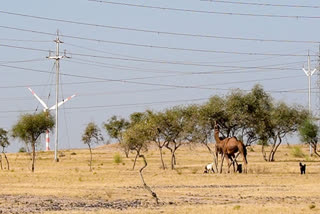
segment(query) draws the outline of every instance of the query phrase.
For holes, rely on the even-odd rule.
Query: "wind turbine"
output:
[[[28,88],[30,91],[35,97],[42,105],[44,107],[43,111],[46,112],[50,111],[51,110],[55,110],[55,109],[71,99],[76,96],[75,94],[71,96],[66,99],[65,99],[58,103],[58,105],[53,105],[53,106],[49,108],[45,102],[38,96],[37,95],[31,88]],[[49,130],[46,130],[46,151],[49,151],[50,149],[49,145],[50,141],[49,134]]]

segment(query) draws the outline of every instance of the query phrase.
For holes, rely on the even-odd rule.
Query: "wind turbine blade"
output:
[[[44,101],[40,99],[34,91],[30,88],[28,88],[30,91],[42,105],[45,109],[48,109],[48,107]]]
[[[58,108],[60,106],[71,99],[77,95],[73,95],[65,99],[58,103]],[[56,109],[56,105],[52,106],[49,110],[53,110]]]

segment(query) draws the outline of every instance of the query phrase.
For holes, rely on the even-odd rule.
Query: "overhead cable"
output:
[[[170,11],[186,12],[193,13],[209,14],[222,15],[244,16],[255,17],[261,17],[276,18],[305,19],[319,19],[320,17],[320,16],[315,16],[295,15],[286,15],[266,14],[261,14],[247,13],[227,12],[212,11],[204,10],[185,9],[179,8],[175,8],[156,6],[152,6],[137,4],[126,3],[118,2],[107,1],[97,0],[89,0],[87,1],[102,3],[115,5],[126,6],[142,8],[154,9]]]
[[[71,21],[67,20],[59,19],[54,19],[43,17],[36,16],[32,16],[29,18],[49,19],[49,21],[64,22],[72,24],[83,25],[87,26],[103,28],[107,28],[121,30],[139,32],[146,33],[150,33],[158,35],[164,34],[162,35],[181,36],[188,37],[211,38],[216,39],[239,40],[248,41],[267,42],[300,43],[304,43],[319,44],[320,42],[320,41],[304,40],[296,40],[268,39],[260,38],[238,37],[226,36],[212,35],[198,34],[184,33],[164,31],[133,28],[116,26],[97,24]],[[57,35],[53,33],[42,32],[38,31],[19,28],[1,25],[0,27],[9,29],[35,33],[53,36]],[[0,9],[0,13],[3,12]],[[15,13],[14,13],[14,15],[19,15]],[[24,14],[20,15],[24,16]],[[29,15],[25,16],[29,17]],[[63,36],[67,37],[67,35]],[[11,12],[10,15],[12,15]]]
[[[205,1],[209,2],[218,3],[235,4],[242,5],[248,6],[247,5],[255,6],[259,6],[276,7],[281,7],[298,8],[306,8],[319,9],[320,7],[320,6],[314,5],[306,5],[288,4],[277,4],[267,3],[249,2],[232,1],[220,0],[199,0],[205,2]]]

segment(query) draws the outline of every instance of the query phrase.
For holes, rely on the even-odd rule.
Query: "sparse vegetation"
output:
[[[51,116],[49,112],[41,112],[43,113],[35,114],[25,114],[21,116],[20,117],[19,121],[13,126],[12,131],[12,136],[21,140],[27,144],[27,145],[30,144],[32,148],[32,165],[31,169],[33,173],[35,168],[36,146],[39,138],[41,134],[45,134],[46,130],[51,130],[54,126],[55,125],[53,117]]]
[[[291,149],[291,154],[295,157],[299,158],[303,158],[307,156],[303,153],[303,152],[300,146],[293,146]]]
[[[233,210],[238,210],[242,207],[239,205],[237,205],[233,207]]]
[[[113,156],[114,163],[118,164],[122,163],[123,160],[122,159],[121,155],[119,153],[115,153]]]
[[[315,204],[311,204],[310,203],[309,208],[312,209],[316,208],[316,205]]]
[[[92,171],[92,148],[91,148],[93,144],[98,144],[103,141],[103,137],[100,130],[97,125],[92,122],[89,122],[85,130],[83,135],[82,136],[82,141],[86,144],[88,145],[90,153],[90,162],[89,160],[90,171]]]
[[[10,145],[8,137],[8,131],[7,131],[4,129],[0,128],[0,145],[2,148],[2,154],[4,155],[7,165],[7,170],[11,170],[10,169],[9,161],[5,152],[5,149]],[[3,169],[2,161],[2,157],[0,153],[0,161],[1,169]]]
[[[314,121],[310,119],[306,119],[299,129],[300,136],[302,141],[305,142],[310,145],[313,149],[314,154],[320,157],[320,155],[317,151],[318,136],[319,128],[314,122]]]
[[[188,145],[181,147],[177,154],[179,165],[174,171],[169,170],[163,171],[159,169],[160,161],[157,147],[151,147],[142,153],[149,156],[148,165],[143,172],[144,179],[156,193],[160,200],[157,209],[166,213],[196,213],[200,210],[206,213],[218,212],[235,213],[289,213],[294,209],[297,213],[318,211],[318,204],[311,201],[318,201],[320,193],[320,188],[318,184],[320,177],[318,162],[309,162],[307,168],[308,178],[299,175],[299,163],[290,156],[284,156],[285,152],[290,154],[291,148],[280,145],[278,162],[264,162],[260,154],[261,146],[253,146],[255,152],[248,153],[249,167],[249,174],[215,174],[207,175],[203,174],[203,165],[213,158],[202,145],[195,146],[191,153]],[[44,205],[48,208],[48,213],[53,212],[54,206],[64,201],[65,205],[61,206],[61,210],[53,213],[93,213],[89,206],[102,205],[94,208],[97,213],[114,213],[118,211],[115,206],[121,207],[126,204],[130,204],[134,201],[136,207],[126,207],[124,212],[137,213],[150,213],[150,208],[154,203],[151,196],[143,187],[137,170],[131,171],[131,163],[120,167],[115,166],[112,158],[120,149],[112,144],[103,149],[97,149],[94,153],[99,159],[95,165],[100,166],[103,162],[103,167],[95,170],[96,173],[88,172],[87,167],[89,154],[87,149],[66,151],[61,150],[64,154],[77,153],[71,158],[67,158],[59,164],[52,162],[52,153],[45,152],[37,154],[37,167],[36,174],[32,175],[25,167],[29,161],[28,156],[17,153],[13,154],[7,154],[11,164],[10,168],[15,169],[7,173],[0,173],[0,199],[6,202],[1,204],[0,209],[15,207],[17,213],[23,213],[18,203],[22,204],[28,200],[29,213],[36,212],[36,209]],[[170,162],[171,153],[164,155],[164,161]],[[304,154],[308,149],[307,145],[299,145]],[[104,203],[117,203],[113,206],[103,207]],[[34,189],[31,195],[29,195],[31,182]],[[143,167],[143,158],[136,167]],[[74,210],[74,204],[79,204],[79,210]],[[216,204],[228,200],[226,204]],[[46,196],[50,191],[50,198]],[[51,199],[53,204],[46,200]],[[317,157],[312,158],[317,161]]]
[[[26,148],[24,147],[19,148],[19,151],[17,152],[21,153],[25,153],[26,152]]]

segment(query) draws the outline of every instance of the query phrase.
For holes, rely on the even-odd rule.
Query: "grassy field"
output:
[[[126,158],[116,145],[108,145],[93,149],[93,172],[88,171],[89,151],[85,149],[77,150],[65,150],[60,152],[60,163],[53,162],[53,152],[38,152],[34,173],[30,171],[31,166],[30,155],[23,153],[8,154],[11,170],[0,170],[0,213],[127,213],[259,213],[320,213],[320,159],[313,157],[298,155],[294,146],[281,146],[276,156],[276,162],[269,163],[264,161],[261,154],[261,147],[256,146],[248,150],[248,174],[203,174],[204,166],[212,161],[212,157],[205,147],[200,146],[192,147],[183,147],[177,151],[177,163],[176,170],[161,170],[158,150],[154,148],[145,153],[149,165],[144,171],[145,182],[157,193],[161,203],[157,206],[152,197],[143,187],[138,173],[144,162],[139,160],[135,170],[132,170],[134,155]],[[299,168],[300,160],[307,164],[307,175],[300,175]],[[164,149],[165,164],[169,166],[170,152]],[[117,152],[122,156],[122,163],[114,163],[114,156]],[[308,154],[308,148],[304,146],[299,146],[304,154]]]

